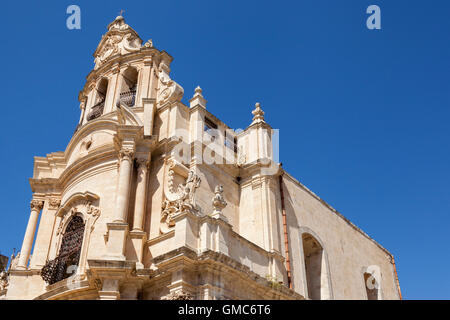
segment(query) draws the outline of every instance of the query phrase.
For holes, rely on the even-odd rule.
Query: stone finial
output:
[[[203,98],[202,91],[202,90],[200,86],[198,86],[195,88],[195,92],[194,97],[197,96],[202,96]]]
[[[252,112],[253,116],[254,115],[252,124],[256,123],[265,122],[264,117],[265,112],[261,109],[260,104],[261,103],[257,103],[255,104],[255,108]]]
[[[144,47],[149,48],[153,48],[153,43],[152,39],[149,39],[144,45]]]
[[[190,107],[192,108],[198,105],[199,105],[204,108],[206,108],[206,104],[207,102],[205,98],[204,98],[202,94],[202,90],[200,86],[198,86],[195,88],[195,92],[192,99],[188,102],[190,102]]]

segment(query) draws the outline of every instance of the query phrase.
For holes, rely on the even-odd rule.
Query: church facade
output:
[[[79,95],[81,113],[78,125],[65,151],[35,158],[33,176],[30,180],[32,192],[30,215],[21,250],[12,260],[9,269],[2,273],[0,299],[149,299],[153,300],[232,299],[401,299],[394,259],[390,253],[290,175],[275,160],[272,140],[274,131],[266,121],[260,103],[256,104],[245,130],[234,131],[208,111],[202,89],[197,87],[187,106],[181,102],[185,90],[170,77],[171,55],[155,48],[151,40],[144,42],[120,15],[109,26],[94,54],[95,65]]]

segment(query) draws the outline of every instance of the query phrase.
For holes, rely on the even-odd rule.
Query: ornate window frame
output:
[[[85,274],[87,257],[91,234],[95,227],[95,223],[101,214],[99,207],[99,203],[100,197],[93,193],[87,191],[83,193],[80,192],[72,194],[60,207],[56,214],[56,226],[55,238],[52,244],[53,246],[52,255],[50,259],[54,259],[59,251],[64,233],[72,217],[79,216],[83,219],[85,226],[83,237],[83,242],[81,247],[80,258],[77,270],[74,274],[81,278]]]

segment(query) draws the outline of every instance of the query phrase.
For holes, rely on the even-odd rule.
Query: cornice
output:
[[[343,215],[326,202],[305,186],[300,182],[293,177],[282,168],[283,176],[288,178],[292,182],[308,193],[310,195],[321,203],[322,205],[335,214],[345,222],[356,231],[371,241],[384,252],[387,254],[390,259],[394,256],[376,241],[358,227]]]

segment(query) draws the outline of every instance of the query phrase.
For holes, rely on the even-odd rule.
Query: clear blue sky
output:
[[[82,88],[85,77],[93,66],[92,54],[110,22],[124,9],[126,21],[138,32],[144,41],[151,38],[157,48],[165,50],[174,57],[172,77],[185,88],[184,102],[189,99],[198,84],[203,88],[209,110],[233,128],[244,128],[250,124],[254,103],[259,100],[271,126],[280,129],[280,157],[285,169],[394,254],[403,295],[407,299],[450,299],[450,280],[448,273],[450,258],[450,153],[448,140],[450,136],[450,40],[450,1],[362,0],[228,1],[83,1],[3,1],[2,6],[2,22],[4,33],[1,42],[2,125],[0,129],[2,180],[1,187],[0,252],[9,255],[13,248],[20,248],[29,215],[31,192],[28,181],[33,172],[33,157],[64,150],[79,119],[78,93]],[[366,27],[366,9],[371,3],[381,6],[382,30],[369,31]],[[82,30],[67,30],[66,25],[66,9],[71,3],[81,6]]]

